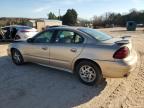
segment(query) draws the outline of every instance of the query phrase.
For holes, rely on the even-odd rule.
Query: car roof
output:
[[[52,29],[51,30],[55,29],[62,30],[60,29],[72,30],[76,30],[84,28],[87,28],[85,27],[81,27],[69,26],[64,26],[66,25],[63,26],[51,27],[46,30]]]
[[[29,26],[17,25],[11,25],[2,27],[1,28],[14,27],[29,27]]]

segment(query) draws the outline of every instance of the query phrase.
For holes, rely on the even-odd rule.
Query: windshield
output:
[[[103,41],[111,39],[112,37],[102,32],[98,31],[94,29],[86,28],[83,28],[79,29],[79,30],[91,36],[100,41]]]

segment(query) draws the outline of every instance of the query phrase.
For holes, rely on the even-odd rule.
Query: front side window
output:
[[[15,28],[19,30],[28,29],[32,29],[32,27],[24,26],[20,26],[22,27],[17,27]]]
[[[74,32],[70,31],[59,31],[55,41],[57,43],[82,43],[84,41],[83,37],[80,36]]]
[[[34,43],[49,43],[50,42],[53,35],[53,31],[46,31],[40,34],[37,34],[39,35],[34,38]]]

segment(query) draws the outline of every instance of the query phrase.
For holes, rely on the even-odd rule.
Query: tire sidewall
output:
[[[12,60],[14,64],[18,65],[22,65],[24,62],[24,60],[21,54],[18,50],[14,49],[12,52]],[[20,58],[20,62],[16,62],[14,58],[14,54],[16,51],[18,55],[19,53]]]

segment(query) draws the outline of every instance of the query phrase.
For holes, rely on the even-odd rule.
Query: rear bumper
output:
[[[134,70],[136,68],[138,57],[137,58],[137,53],[135,52],[132,54],[134,55],[125,60],[108,61],[95,61],[100,65],[102,72],[102,73],[104,77],[113,78],[120,78],[128,76],[130,72]]]

